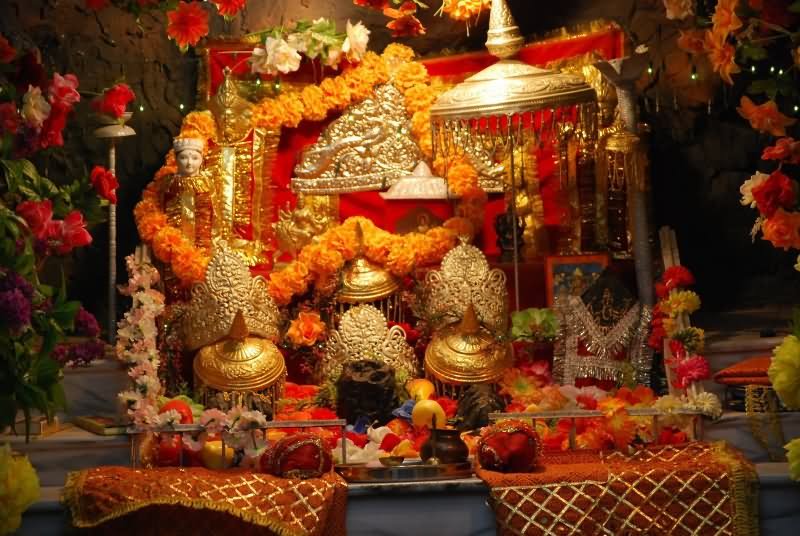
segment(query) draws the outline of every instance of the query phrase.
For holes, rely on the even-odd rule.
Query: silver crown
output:
[[[194,150],[201,153],[205,150],[205,144],[204,140],[197,138],[186,138],[175,138],[173,141],[173,148],[176,154],[177,154],[185,150]]]
[[[268,291],[267,281],[261,276],[252,277],[245,260],[239,253],[229,247],[225,241],[217,241],[215,245],[215,251],[208,265],[204,282],[193,287],[191,300],[187,307],[187,313],[183,323],[185,341],[187,348],[191,351],[219,341],[227,336],[237,312],[241,310],[248,332],[252,335],[274,340],[278,339],[281,316],[278,308]]]

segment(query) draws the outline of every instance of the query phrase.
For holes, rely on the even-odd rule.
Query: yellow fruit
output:
[[[433,383],[426,379],[414,379],[406,383],[406,389],[413,400],[427,400],[435,391],[435,387]]]
[[[234,458],[234,450],[230,445],[226,445],[225,452],[225,459],[223,462],[222,449],[222,440],[210,440],[205,442],[201,452],[201,459],[205,468],[218,470],[231,466]]]
[[[412,413],[412,423],[416,426],[426,426],[432,429],[432,422],[435,415],[436,428],[446,428],[446,416],[445,412],[439,403],[433,400],[419,400],[414,406]]]
[[[419,456],[419,452],[415,450],[413,443],[409,439],[404,439],[399,443],[395,446],[391,453],[392,456],[402,456],[406,458],[413,458]]]

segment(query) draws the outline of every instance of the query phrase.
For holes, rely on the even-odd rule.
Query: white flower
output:
[[[123,391],[118,394],[118,400],[124,409],[135,409],[139,403],[143,399],[139,393],[132,391]]]
[[[342,57],[342,49],[332,47],[328,49],[325,64],[327,66],[337,69]]]
[[[190,434],[182,434],[182,442],[185,447],[194,452],[197,452],[201,450],[205,444],[208,435],[207,432],[201,432],[196,439]]]
[[[135,379],[135,384],[138,391],[145,397],[150,397],[157,396],[161,388],[161,384],[157,377],[147,376],[141,376]]]
[[[207,432],[211,434],[218,434],[229,424],[227,415],[219,409],[213,408],[204,411],[200,418],[200,424],[204,426]]]
[[[250,430],[266,426],[267,420],[263,413],[256,411],[244,411],[239,416],[234,425],[238,430]]]
[[[740,203],[744,206],[748,206],[751,208],[756,208],[757,204],[752,194],[752,189],[760,185],[769,178],[769,175],[761,172],[757,172],[741,185],[740,190],[742,196]]]
[[[366,52],[369,39],[370,32],[360,21],[354,25],[348,20],[346,24],[346,32],[347,36],[342,46],[342,50],[351,61],[360,61]]]
[[[269,62],[269,57],[266,49],[257,46],[252,52],[249,61],[251,65],[251,72],[256,73],[271,74],[275,71],[273,71]]]
[[[309,32],[296,32],[288,35],[286,43],[300,53],[306,53],[311,40],[311,36]]]
[[[719,398],[713,393],[704,391],[690,397],[687,402],[687,407],[701,412],[705,415],[715,419],[722,415],[722,407]]]
[[[49,115],[51,110],[51,106],[42,95],[40,88],[29,85],[28,90],[23,97],[23,102],[22,115],[29,126],[36,129],[40,128]]]
[[[380,456],[379,444],[372,442],[367,443],[363,449],[359,447],[349,439],[345,439],[347,463],[366,463],[377,460]],[[342,444],[342,439],[339,438],[335,447],[332,452],[333,457],[336,463],[344,463],[341,458]]]
[[[376,428],[370,427],[367,431],[367,435],[370,441],[380,445],[385,437],[389,434],[393,433],[389,427],[385,426]]]
[[[662,0],[666,9],[666,18],[672,20],[683,20],[694,14],[694,9],[693,0]]]
[[[167,426],[172,427],[181,422],[181,415],[178,411],[173,409],[174,410],[168,410],[160,414],[158,420],[158,424],[161,426]]]

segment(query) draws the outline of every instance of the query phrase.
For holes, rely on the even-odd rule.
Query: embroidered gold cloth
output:
[[[61,500],[71,509],[73,525],[80,528],[99,527],[108,529],[109,533],[152,534],[186,534],[189,527],[197,528],[200,534],[276,534],[282,536],[337,536],[345,534],[346,483],[338,474],[330,473],[315,479],[283,479],[268,474],[237,470],[215,471],[197,467],[186,468],[133,469],[121,467],[101,467],[70,473]]]
[[[744,536],[758,533],[757,506],[757,482],[754,467],[736,451],[723,444],[696,442],[683,445],[650,447],[631,454],[582,451],[562,453],[545,453],[542,472],[505,474],[478,469],[477,474],[491,487],[489,504],[494,509],[499,535],[579,534],[716,535]]]

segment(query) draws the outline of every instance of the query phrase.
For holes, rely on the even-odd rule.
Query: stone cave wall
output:
[[[96,13],[83,6],[83,0],[6,0],[0,3],[0,31],[16,44],[27,42],[39,46],[46,64],[60,72],[76,73],[85,98],[69,122],[65,151],[36,164],[54,179],[87,172],[94,164],[107,164],[106,146],[93,137],[88,103],[92,94],[124,78],[138,95],[131,124],[139,135],[122,141],[118,151],[118,174],[121,182],[118,216],[118,271],[124,280],[123,258],[138,242],[131,211],[141,191],[159,165],[179,127],[183,114],[194,108],[198,59],[190,52],[182,54],[166,36],[164,13],[142,15],[141,20],[113,7]],[[738,186],[755,166],[760,144],[745,124],[731,116],[709,116],[679,112],[644,117],[655,127],[652,159],[656,223],[676,227],[685,263],[697,272],[706,307],[730,307],[736,299],[754,303],[798,295],[785,292],[791,281],[791,262],[768,246],[750,244],[748,233],[753,214],[737,206]],[[619,21],[639,41],[659,41],[654,24],[663,18],[660,0],[569,0],[548,4],[527,0],[508,1],[525,35],[540,35],[556,27],[570,26],[602,18]],[[382,15],[354,6],[350,0],[250,0],[243,16],[228,24],[218,17],[212,24],[212,35],[240,35],[297,18],[332,17],[342,28],[346,20],[363,20],[372,29],[371,48],[381,50],[391,39]],[[97,292],[99,281],[106,281],[107,240],[105,227],[94,229],[95,243],[78,254],[70,271],[72,287],[88,308],[105,319],[105,293]],[[423,55],[480,49],[485,36],[486,16],[467,35],[462,25],[434,15],[438,1],[422,17],[429,31],[425,37],[403,41]]]

